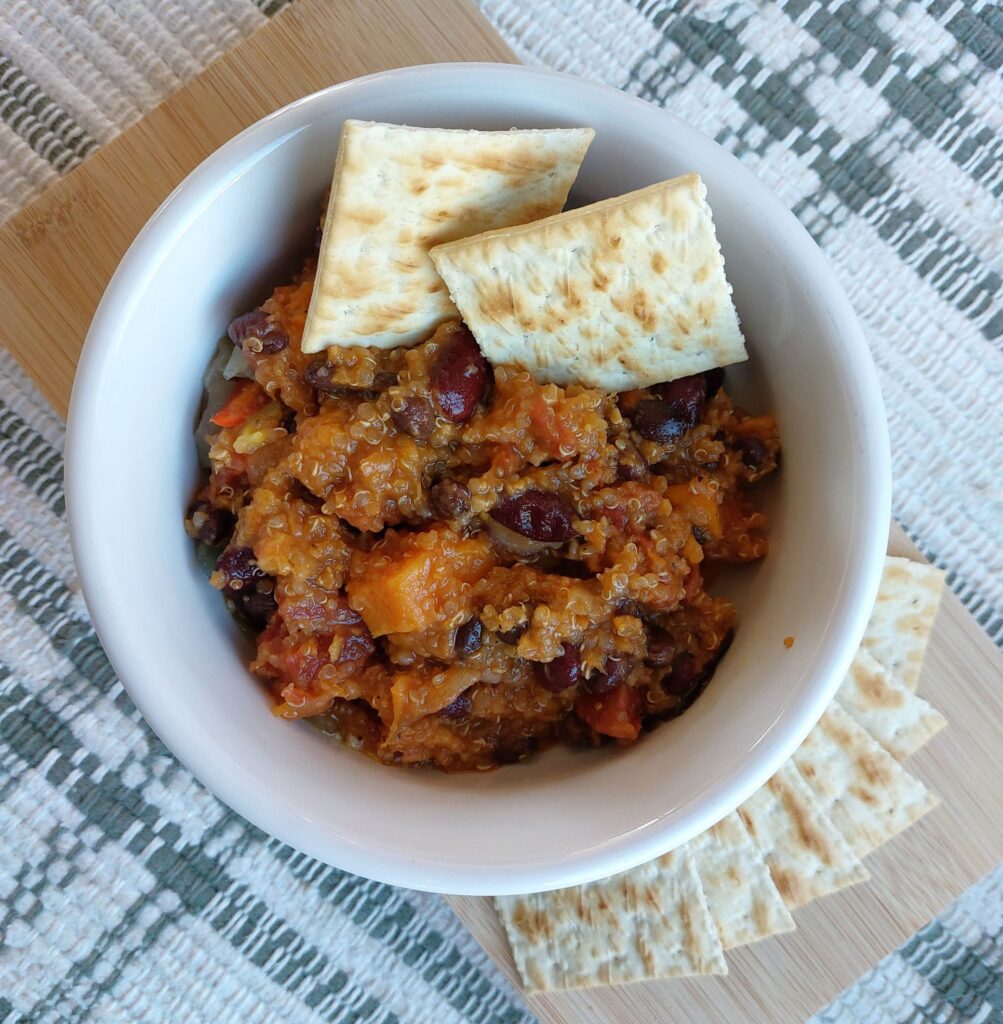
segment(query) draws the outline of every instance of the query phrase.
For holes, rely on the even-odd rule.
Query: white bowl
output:
[[[513,66],[462,64],[411,68],[344,83],[293,103],[246,130],[200,165],[159,208],[125,255],[94,317],[78,368],[69,421],[67,489],[73,547],[89,609],[112,663],[144,716],[181,761],[220,798],[263,830],[315,857],[362,875],[409,887],[464,894],[504,894],[567,886],[625,870],[681,844],[737,806],[790,755],[829,702],[861,637],[879,578],[890,516],[888,444],[882,402],[868,349],[846,298],[810,237],[773,195],[721,147],[666,112],[609,88],[553,73]],[[705,179],[752,358],[729,372],[729,386],[754,411],[776,411],[784,450],[783,467],[772,493],[771,553],[764,562],[735,574],[740,618],[734,644],[702,698],[681,719],[663,724],[632,748],[584,753],[559,749],[495,772],[451,775],[383,766],[323,736],[308,725],[277,720],[245,667],[246,649],[219,596],[200,573],[181,523],[198,474],[192,436],[204,365],[230,318],[261,301],[310,244],[323,190],[329,184],[341,121],[349,117],[432,126],[493,128],[592,125],[597,133],[573,195],[579,201],[604,198],[694,169]]]

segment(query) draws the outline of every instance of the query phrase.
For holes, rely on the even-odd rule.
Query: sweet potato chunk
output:
[[[489,542],[483,535],[463,539],[443,525],[423,531],[410,533],[392,532],[369,552],[354,552],[346,588],[351,606],[360,613],[374,636],[417,632],[449,622],[469,606],[471,584],[482,576],[494,563]]]
[[[670,485],[665,492],[675,510],[688,519],[694,525],[703,529],[713,538],[720,538],[722,534],[722,526],[719,511],[719,495],[712,482],[703,477],[695,477],[687,483]]]

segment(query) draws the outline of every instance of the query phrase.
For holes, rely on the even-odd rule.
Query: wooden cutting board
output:
[[[384,0],[362,3],[299,0],[0,228],[0,270],[5,304],[0,336],[60,412],[65,413],[80,345],[103,289],[129,243],[162,199],[205,156],[243,128],[280,105],[334,82],[390,67],[449,60],[513,60],[510,51],[466,0]],[[942,806],[868,860],[873,880],[797,911],[798,931],[729,954],[730,976],[532,997],[529,1004],[543,1021],[563,1024],[730,1023],[799,1022],[825,1004],[1003,858],[1003,792],[996,769],[1003,718],[1003,658],[955,598],[948,595],[935,628],[921,690],[953,723],[910,763],[915,771],[942,796]],[[451,905],[509,977],[518,984],[503,932],[487,899],[450,898]],[[919,557],[897,526],[892,528],[892,551]]]

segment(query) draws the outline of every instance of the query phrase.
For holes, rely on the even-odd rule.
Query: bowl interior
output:
[[[518,892],[569,884],[623,870],[683,841],[731,809],[774,770],[816,719],[846,667],[873,596],[887,522],[887,470],[880,401],[853,317],[813,244],[771,195],[712,142],[663,113],[601,87],[533,71],[469,66],[412,70],[360,81],[303,100],[244,134],[202,166],[158,212],[127,256],[96,316],[78,378],[71,415],[68,482],[74,545],[91,611],[113,662],[142,711],[172,749],[214,791],[252,821],[295,846],[347,869],[396,883],[451,892]],[[262,690],[248,677],[237,629],[198,569],[181,523],[197,474],[192,436],[202,373],[214,343],[232,317],[264,299],[310,246],[322,194],[330,179],[341,121],[348,116],[426,125],[495,128],[591,124],[598,130],[574,193],[578,202],[616,194],[694,169],[705,178],[752,359],[728,372],[729,386],[751,411],[776,411],[784,447],[784,466],[770,494],[772,554],[761,564],[732,574],[727,584],[741,612],[735,643],[702,699],[681,719],[663,725],[630,750],[581,753],[553,750],[527,764],[481,774],[445,775],[383,767],[302,725],[273,719]]]

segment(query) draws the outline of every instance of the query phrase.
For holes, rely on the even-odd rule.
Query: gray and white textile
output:
[[[106,663],[86,615],[68,550],[62,491],[62,425],[7,355],[0,352],[0,1022],[378,1022],[382,1024],[528,1024],[533,1018],[440,899],[372,883],[318,864],[260,833],[221,805],[183,770],[146,727]],[[881,374],[892,434],[896,515],[991,635],[1003,643],[1003,290],[1003,11],[997,2],[778,2],[743,0],[481,0],[484,12],[523,59],[614,84],[664,105],[732,150],[790,205],[826,251],[863,322]],[[0,0],[0,219],[8,216],[283,6],[277,0]],[[824,1022],[1003,1021],[1003,872],[998,870],[818,1015]]]

